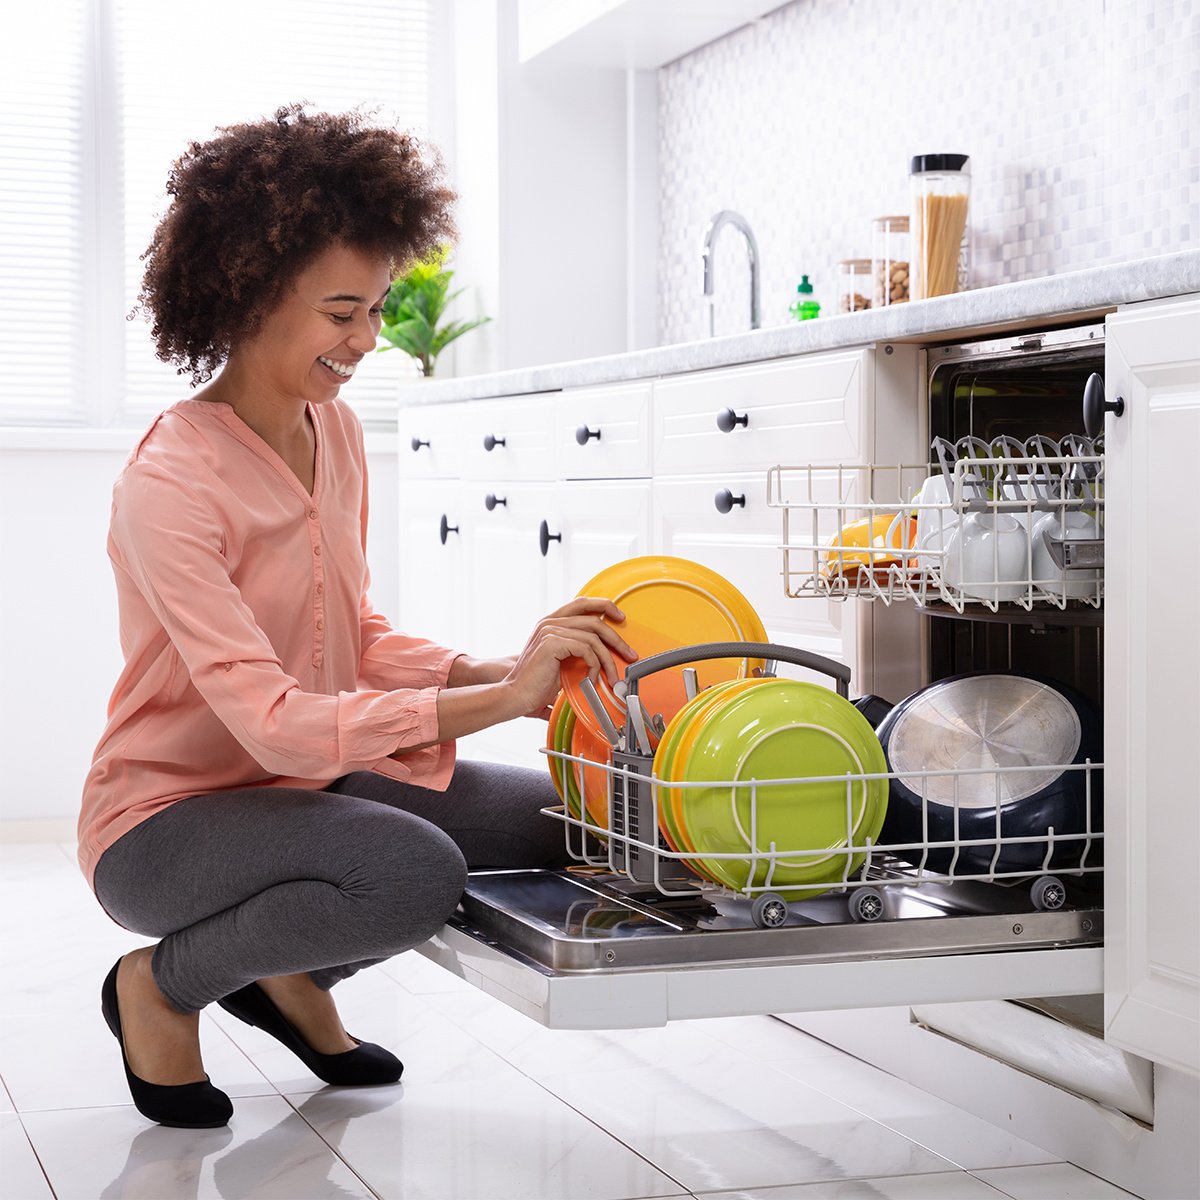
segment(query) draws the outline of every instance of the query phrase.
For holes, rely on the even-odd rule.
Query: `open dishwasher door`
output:
[[[608,792],[587,810],[544,809],[565,823],[568,852],[583,864],[566,870],[492,870],[471,872],[459,909],[421,952],[482,990],[549,1027],[583,1029],[650,1027],[681,1019],[1093,993],[1102,986],[1103,926],[1098,867],[1086,865],[1091,847],[1103,837],[1089,819],[1080,833],[1059,833],[1077,864],[1060,878],[1047,872],[1055,861],[1054,832],[1009,837],[1001,820],[1005,787],[1044,769],[1021,751],[1021,765],[1003,766],[994,747],[985,767],[916,772],[928,831],[931,794],[948,782],[957,807],[971,780],[986,780],[983,837],[972,837],[965,818],[955,821],[950,841],[876,842],[883,812],[869,808],[871,795],[886,795],[888,774],[852,773],[704,784],[697,791],[738,798],[750,850],[699,853],[673,849],[662,832],[671,792],[691,785],[661,777],[642,715],[638,686],[641,676],[705,659],[736,657],[796,663],[833,675],[844,699],[849,669],[805,651],[764,642],[710,643],[673,650],[634,663],[625,671],[627,722],[623,736],[612,726],[606,762],[559,754],[585,770],[603,771]],[[821,795],[836,817],[821,847],[759,846],[769,790],[786,786],[783,802],[811,813]],[[711,882],[730,859],[742,865],[747,883],[741,890]],[[1092,764],[1055,768],[1074,772],[1093,816]],[[827,873],[816,882],[787,876],[815,862]],[[945,854],[944,878],[927,869],[935,853]],[[1024,869],[1000,857],[1022,844]],[[603,813],[604,825],[596,825],[591,807]],[[843,700],[863,729],[871,727]]]
[[[829,894],[790,905],[785,925],[759,929],[751,916],[751,901],[697,890],[692,896],[665,895],[614,873],[562,871],[473,871],[459,909],[438,935],[420,948],[421,954],[547,1027],[578,1029],[654,1027],[680,1019],[1004,998],[1089,994],[1102,988],[1103,923],[1098,894],[1072,896],[1077,908],[1039,912],[1026,889],[956,883],[950,888],[889,886],[877,890],[885,908],[878,920],[852,920],[845,894]]]

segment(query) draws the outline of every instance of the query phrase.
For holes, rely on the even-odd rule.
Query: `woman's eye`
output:
[[[331,313],[330,316],[336,323],[348,323],[352,318],[353,314],[337,314]]]

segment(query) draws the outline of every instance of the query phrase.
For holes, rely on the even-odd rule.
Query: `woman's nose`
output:
[[[377,333],[378,327],[376,321],[367,314],[353,321],[345,339],[348,346],[364,354],[376,348],[377,341]]]

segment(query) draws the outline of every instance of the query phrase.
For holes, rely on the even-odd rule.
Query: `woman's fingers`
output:
[[[563,614],[555,613],[539,622],[539,630],[565,629],[588,630],[604,641],[610,647],[629,661],[634,661],[639,657],[637,653],[606,620],[600,616],[587,614]],[[625,619],[622,613],[621,620]]]

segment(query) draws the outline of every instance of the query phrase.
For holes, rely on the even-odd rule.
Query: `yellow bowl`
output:
[[[837,576],[856,577],[861,570],[883,569],[910,561],[903,552],[911,548],[915,542],[916,523],[910,516],[885,513],[848,523],[828,544],[828,550],[822,554],[820,571],[827,579]]]

